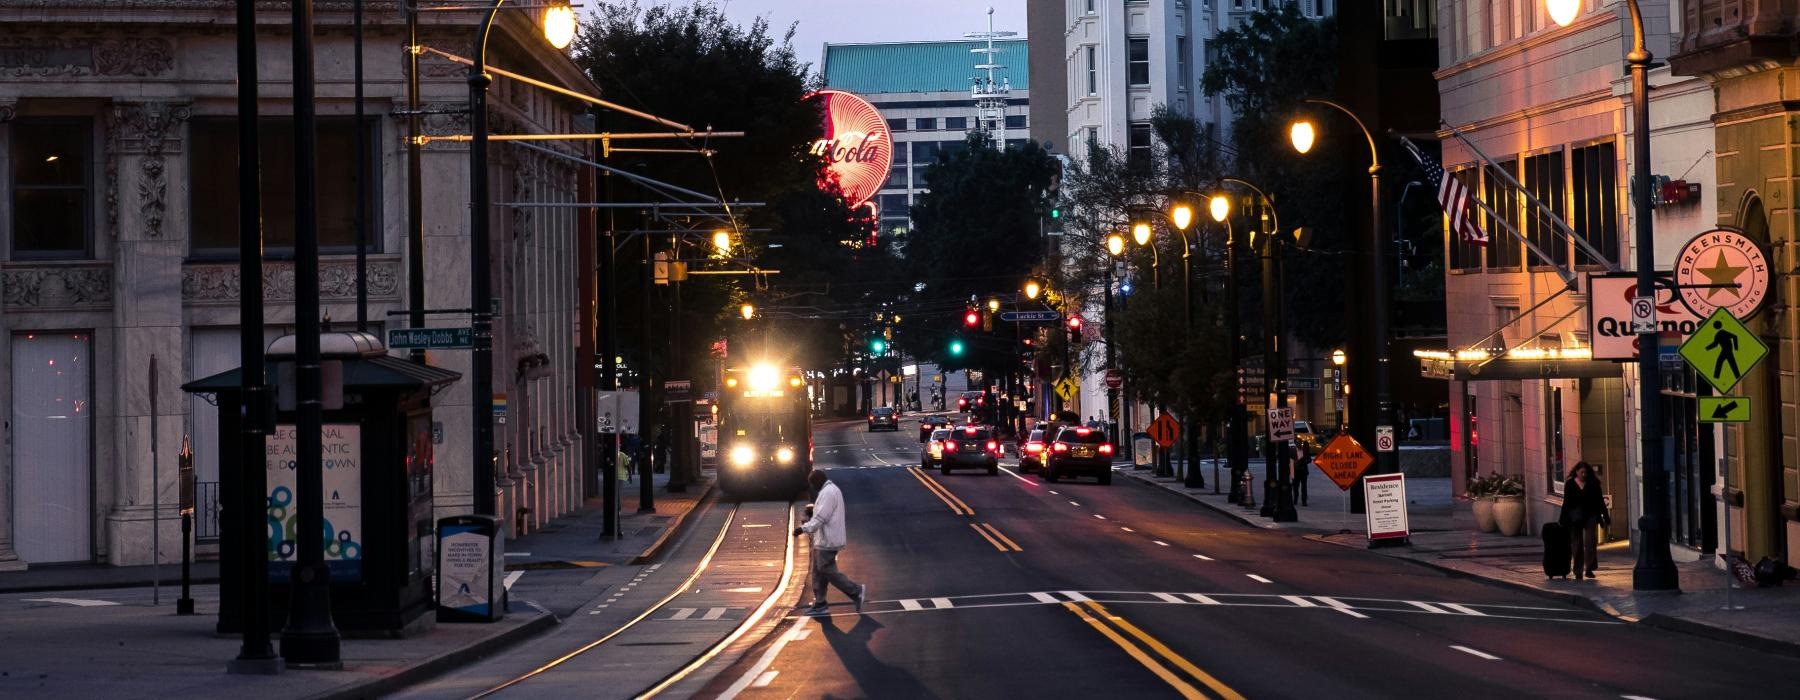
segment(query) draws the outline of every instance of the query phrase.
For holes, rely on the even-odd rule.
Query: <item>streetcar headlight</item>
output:
[[[791,447],[785,446],[780,446],[775,453],[776,459],[779,463],[786,464],[793,462],[795,456],[795,452]]]
[[[746,467],[751,465],[755,458],[755,451],[748,445],[739,444],[732,447],[729,454],[729,460],[734,466],[741,467]]]
[[[751,389],[764,392],[774,390],[779,386],[780,374],[772,365],[760,364],[752,367],[749,372],[749,383]]]

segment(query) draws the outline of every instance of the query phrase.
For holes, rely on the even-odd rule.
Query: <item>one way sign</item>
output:
[[[1714,396],[1710,397],[1698,397],[1698,421],[1706,423],[1745,423],[1751,420],[1751,401],[1748,397],[1728,396]]]

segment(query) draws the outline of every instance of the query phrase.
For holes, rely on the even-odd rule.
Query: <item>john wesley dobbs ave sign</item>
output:
[[[472,327],[451,327],[442,328],[388,329],[388,347],[396,349],[467,349],[472,347]]]

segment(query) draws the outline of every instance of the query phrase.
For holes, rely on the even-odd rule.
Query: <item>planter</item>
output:
[[[1499,533],[1505,536],[1517,536],[1525,530],[1525,507],[1522,496],[1499,496],[1494,499],[1492,510],[1492,516]]]
[[[1472,506],[1477,532],[1493,532],[1497,529],[1493,511],[1494,502],[1491,497],[1479,496],[1472,499]]]

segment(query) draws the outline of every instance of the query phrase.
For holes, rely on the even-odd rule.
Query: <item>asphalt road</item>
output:
[[[916,424],[909,420],[898,433],[868,433],[857,423],[820,426],[815,460],[846,493],[850,545],[840,558],[841,569],[870,588],[869,606],[859,615],[834,590],[829,618],[788,617],[748,653],[705,685],[702,696],[871,698],[1122,697],[1287,697],[1298,698],[1491,697],[1702,698],[1738,691],[1785,693],[1800,686],[1800,664],[1784,657],[1612,620],[1605,616],[1376,555],[1245,526],[1185,500],[1121,479],[1103,488],[1087,478],[1053,485],[1011,472],[919,473]]]

